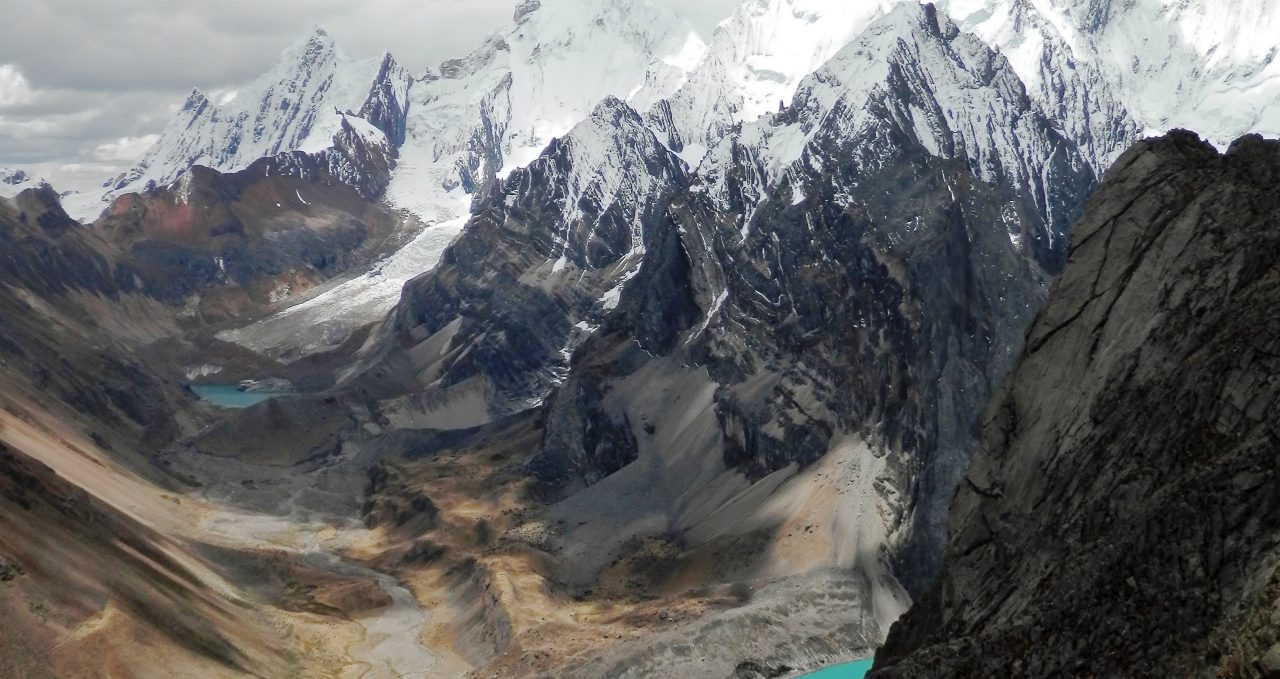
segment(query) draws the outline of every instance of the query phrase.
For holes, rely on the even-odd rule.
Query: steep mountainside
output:
[[[727,672],[748,658],[778,664],[872,648],[907,601],[899,580],[919,589],[933,571],[945,500],[965,463],[978,408],[1018,348],[1022,331],[1065,255],[1066,230],[1094,179],[1084,159],[1032,105],[1007,62],[928,7],[903,4],[803,83],[787,109],[720,142],[693,177],[629,105],[612,98],[531,164],[479,196],[474,217],[434,271],[409,283],[404,299],[341,385],[347,398],[374,402],[372,421],[419,436],[433,431],[462,450],[475,429],[511,426],[511,418],[531,418],[540,440],[519,467],[536,492],[524,532],[541,520],[561,527],[534,547],[558,562],[538,569],[560,592],[590,600],[627,563],[644,563],[656,541],[671,551],[669,585],[756,583],[762,594],[742,610],[692,618],[661,641],[581,654],[563,667],[564,676],[599,676],[618,664],[677,674],[690,670],[675,648],[681,635],[700,635],[715,652],[707,661]],[[800,642],[754,626],[755,616],[791,616],[795,624],[819,631],[837,609],[852,622]],[[841,596],[820,604],[782,594],[820,581]],[[733,563],[712,576],[694,569],[713,550]]]
[[[1139,137],[1139,124],[1096,53],[1096,48],[1079,34],[1057,13],[1052,4],[1027,0],[944,0],[938,4],[961,25],[1004,53],[1045,115],[1056,122],[1079,147],[1097,174],[1101,173]]]
[[[342,343],[356,329],[380,320],[395,305],[404,282],[431,269],[469,216],[473,196],[491,182],[503,180],[538,156],[548,143],[588,117],[600,101],[611,96],[643,109],[674,92],[706,49],[690,25],[651,0],[528,0],[517,5],[512,23],[466,57],[445,62],[438,73],[431,71],[415,82],[410,95],[403,142],[386,201],[421,218],[430,227],[364,276],[263,322],[225,335],[227,339],[276,356],[299,356],[326,350]]]
[[[794,461],[809,463],[821,456],[836,431],[858,431],[912,461],[896,469],[904,524],[894,540],[909,554],[899,575],[918,588],[930,575],[946,500],[964,462],[971,422],[1019,344],[1020,332],[1041,301],[1044,283],[1062,262],[1067,229],[1092,185],[1092,174],[1078,153],[1030,103],[1008,63],[931,8],[905,4],[875,24],[803,84],[788,110],[725,140],[709,154],[690,220],[720,225],[705,243],[738,245],[714,254],[720,271],[706,282],[706,357],[717,379],[744,383],[717,396],[719,415],[741,449],[730,462],[766,474]],[[763,389],[767,373],[785,375],[781,383]]]
[[[138,360],[132,349],[173,330],[172,314],[140,292],[139,274],[111,244],[65,215],[51,189],[43,186],[0,201],[0,383],[0,604],[5,612],[0,630],[0,675],[30,677],[79,676],[153,671],[178,663],[208,676],[226,676],[249,670],[280,671],[287,662],[253,638],[265,630],[201,579],[201,566],[182,548],[137,519],[144,498],[126,493],[104,494],[124,465],[155,479],[165,476],[145,450],[171,441],[198,425],[189,396]],[[145,643],[151,653],[139,654],[128,643]]]
[[[1280,205],[1273,188],[1280,175],[1280,143],[1243,137],[1224,155],[1187,132],[1137,144],[1111,170],[1074,234],[1069,263],[1028,337],[1027,348],[990,408],[982,445],[953,504],[946,568],[942,578],[895,629],[877,659],[878,676],[1271,676],[1277,670],[1276,617],[1280,532],[1275,456],[1277,447],[1276,314],[1280,275]]]
[[[0,405],[0,582],[0,604],[5,611],[0,633],[0,674],[37,679],[74,676],[154,676],[170,673],[178,666],[186,676],[224,677],[287,674],[292,661],[278,645],[265,641],[276,634],[240,601],[218,591],[225,585],[179,543],[136,518],[144,506],[154,519],[171,510],[153,498],[111,496],[101,492],[110,484],[109,464],[80,433],[33,407],[20,395],[7,391]],[[65,465],[80,465],[79,481],[93,473],[103,480],[89,491],[35,458],[57,458]]]
[[[666,256],[675,243],[665,211],[673,193],[688,185],[682,163],[655,138],[632,108],[611,97],[561,140],[554,141],[538,159],[497,185],[480,201],[476,215],[433,273],[413,283],[413,295],[396,310],[392,330],[416,335],[444,333],[435,343],[436,352],[416,351],[410,372],[396,372],[414,398],[435,404],[459,399],[483,406],[472,411],[473,424],[540,404],[568,371],[573,350],[599,326],[602,316],[616,308],[621,285],[635,276],[647,255]]]
[[[121,430],[146,440],[165,441],[179,434],[179,422],[172,416],[183,400],[177,385],[167,385],[129,356],[129,350],[175,330],[172,313],[143,293],[144,277],[113,245],[94,231],[82,227],[63,212],[52,189],[46,188],[26,190],[10,200],[0,199],[0,306],[5,321],[0,330],[0,362],[8,394],[31,393],[66,405],[95,426],[102,437]]]
[[[198,489],[217,480],[225,463],[203,478],[176,472],[166,446],[209,428],[220,416],[186,389],[178,359],[210,362],[210,352],[178,348],[190,319],[166,295],[175,287],[212,295],[269,274],[250,265],[272,255],[263,244],[278,236],[277,260],[304,231],[280,210],[272,220],[253,212],[285,190],[314,200],[305,217],[322,243],[325,229],[348,230],[339,191],[276,178],[265,179],[197,170],[179,197],[160,190],[129,198],[128,215],[116,215],[110,227],[84,227],[65,214],[51,188],[29,189],[0,204],[0,421],[0,675],[18,677],[118,676],[337,676],[394,660],[425,668],[433,658],[413,641],[404,661],[366,641],[374,634],[353,620],[391,605],[378,574],[340,561],[303,556],[255,525],[279,526],[279,520],[203,499]],[[347,188],[346,200],[376,214],[376,209]],[[212,260],[221,251],[227,266],[220,276]],[[217,225],[244,227],[218,233]]]

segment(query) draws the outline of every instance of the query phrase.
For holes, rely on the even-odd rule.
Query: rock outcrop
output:
[[[938,583],[891,632],[874,677],[1101,676],[1271,676],[1267,659],[1275,653],[1280,585],[1280,481],[1277,477],[1280,309],[1280,142],[1242,137],[1224,155],[1190,133],[1179,132],[1137,144],[1113,166],[1076,229],[1065,271],[1029,334],[1019,363],[991,404],[980,448],[953,503],[945,570]]]

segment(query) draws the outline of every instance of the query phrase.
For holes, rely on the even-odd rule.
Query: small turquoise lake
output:
[[[234,409],[243,409],[286,394],[270,392],[253,392],[241,391],[237,386],[225,385],[191,385],[191,389],[196,395],[218,407]]]
[[[873,660],[869,658],[853,662],[830,666],[809,674],[803,675],[803,679],[863,679],[872,668]]]

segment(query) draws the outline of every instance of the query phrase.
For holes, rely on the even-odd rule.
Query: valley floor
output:
[[[20,622],[29,638],[13,627],[0,638],[48,647],[58,676],[70,676],[103,653],[119,668],[106,676],[142,676],[179,667],[171,676],[325,676],[358,679],[459,677],[746,676],[757,667],[787,675],[864,654],[882,633],[876,623],[861,623],[850,612],[869,608],[861,573],[819,569],[800,577],[722,578],[714,573],[726,564],[749,563],[770,539],[757,536],[721,541],[712,548],[693,549],[674,537],[635,540],[589,585],[561,581],[555,538],[565,521],[528,497],[526,477],[510,473],[510,464],[530,435],[527,422],[517,422],[491,439],[507,442],[374,465],[390,477],[371,498],[365,470],[379,453],[376,445],[346,445],[338,455],[293,466],[250,463],[177,446],[166,454],[167,471],[192,483],[187,490],[166,490],[124,468],[90,438],[31,403],[9,398],[0,411],[0,442],[65,483],[135,528],[145,552],[154,548],[176,564],[171,571],[193,594],[177,614],[230,649],[231,666],[209,661],[198,642],[162,635],[144,646],[135,641],[146,627],[167,625],[168,608],[119,607],[111,579],[97,585],[103,595],[69,608],[32,567],[12,585],[0,585],[0,596],[27,599],[30,608],[64,606],[66,623]],[[65,552],[0,536],[0,547],[17,551],[29,565],[66,557]],[[90,540],[84,540],[80,578],[106,577]],[[158,576],[124,573],[120,579],[155,584]],[[256,439],[246,438],[245,457],[252,457]]]

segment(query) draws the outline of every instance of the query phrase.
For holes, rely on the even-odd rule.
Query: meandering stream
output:
[[[444,666],[440,655],[421,645],[420,640],[423,629],[429,621],[431,615],[421,608],[413,594],[394,577],[344,560],[332,553],[316,550],[302,554],[302,562],[312,568],[337,574],[346,577],[372,580],[392,598],[392,604],[355,620],[367,631],[363,642],[347,649],[351,659],[368,667],[356,675],[362,679],[391,679],[432,676]]]
[[[353,665],[343,676],[352,679],[414,679],[454,677],[460,673],[458,667],[421,643],[422,632],[430,620],[430,612],[422,608],[410,590],[392,576],[342,558],[339,551],[357,539],[362,527],[343,528],[294,520],[290,517],[223,509],[209,514],[202,523],[203,529],[243,548],[284,550],[297,555],[301,563],[310,568],[348,578],[374,581],[391,598],[392,604],[354,619],[365,631],[364,640],[345,649]]]

